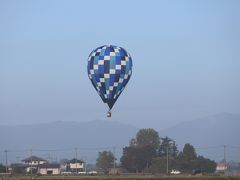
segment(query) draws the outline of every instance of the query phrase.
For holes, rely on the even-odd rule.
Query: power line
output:
[[[82,153],[80,154],[84,154],[83,150],[84,151],[96,151],[109,150],[113,150],[114,154],[123,150],[122,149],[126,146],[114,146],[114,149],[111,145],[111,147],[105,146],[107,147],[101,146],[97,147],[84,147],[66,148],[47,149],[8,149],[6,153],[6,150],[1,150],[0,148],[0,153],[1,153],[5,154],[5,160],[9,158],[7,157],[9,154],[10,153],[22,153],[26,152],[28,154],[30,151],[32,156],[32,151],[34,151],[34,153],[43,152],[70,152],[74,150],[76,155],[76,149]],[[222,153],[223,151],[223,154],[221,153],[223,156],[224,161],[226,161],[227,156],[229,153],[230,149],[236,150],[236,151],[240,150],[240,146],[236,145],[218,145],[214,146],[196,146],[195,149],[198,150],[206,150],[217,149],[221,150]],[[7,160],[4,164],[8,164]],[[218,152],[220,153],[220,151]],[[77,158],[77,155],[76,156]]]
[[[240,151],[240,146],[237,146],[227,145],[227,147],[235,149],[239,149]]]
[[[113,147],[81,147],[74,147],[74,148],[50,149],[8,149],[7,152],[9,153],[24,152],[28,152],[32,150],[32,151],[37,152],[61,152],[71,151],[75,149],[76,148],[79,150],[84,151],[93,151],[106,150],[113,149]],[[216,149],[220,149],[224,147],[227,148],[236,149],[240,149],[240,146],[232,145],[219,145],[217,146],[199,146],[194,148],[197,150],[203,150]],[[114,146],[114,151],[118,151],[123,149],[125,147],[118,147]],[[0,150],[0,152],[6,153],[6,150]]]
[[[195,149],[203,150],[206,149],[206,150],[209,149],[215,149],[222,148],[222,145],[217,145],[219,146],[207,146],[199,147],[195,147]]]

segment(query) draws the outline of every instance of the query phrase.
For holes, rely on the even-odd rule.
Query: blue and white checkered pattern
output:
[[[117,46],[109,45],[110,46],[105,45],[97,48],[91,52],[88,58],[88,64],[87,68],[89,77],[94,87],[102,99],[104,103],[107,103],[110,109],[111,109],[118,98],[124,89],[130,78],[132,73],[132,60],[131,56],[127,53],[125,49]]]

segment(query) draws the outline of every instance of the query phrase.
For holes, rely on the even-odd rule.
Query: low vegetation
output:
[[[167,177],[163,177],[145,176],[91,176],[87,177],[83,176],[79,177],[80,176],[43,176],[39,177],[35,177],[32,179],[39,180],[62,180],[60,179],[69,180],[112,180],[155,180],[165,180],[163,179],[170,180],[192,180],[190,179],[197,180],[240,180],[240,177],[222,177],[216,176],[218,177],[208,176],[195,177],[191,176],[184,176],[172,177],[174,176]],[[29,176],[19,176],[17,177],[3,177],[2,180],[27,180],[32,178]]]

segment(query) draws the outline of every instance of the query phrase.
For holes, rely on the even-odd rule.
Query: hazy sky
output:
[[[222,112],[240,113],[240,1],[231,0],[221,1],[217,0],[195,1],[131,1],[127,0],[115,1],[66,1],[55,0],[47,1],[36,1],[0,0],[0,124],[29,124],[54,121],[78,121],[103,120],[118,121],[140,127],[155,127],[159,129],[171,126],[176,123]],[[94,48],[107,44],[111,44],[123,47],[130,53],[133,59],[133,74],[126,88],[114,106],[112,119],[106,119],[107,106],[101,100],[87,76],[87,57]]]

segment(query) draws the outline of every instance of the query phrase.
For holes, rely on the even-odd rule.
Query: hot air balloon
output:
[[[107,117],[111,117],[111,110],[118,98],[121,94],[126,86],[131,76],[132,72],[132,59],[130,55],[126,50],[121,47],[116,46],[112,45],[104,45],[93,50],[90,54],[88,58],[88,62],[87,69],[88,75],[94,87],[101,98],[103,102],[107,104],[109,108],[107,115]]]

